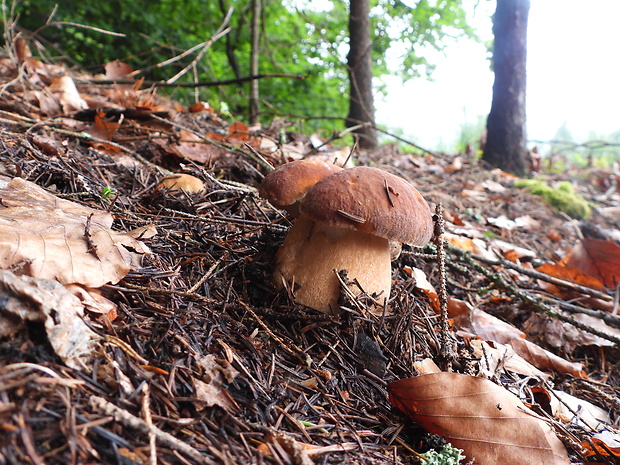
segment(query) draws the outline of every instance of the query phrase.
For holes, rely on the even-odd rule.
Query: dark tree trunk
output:
[[[521,176],[527,174],[526,119],[526,75],[527,29],[530,0],[498,0],[493,22],[494,41],[493,64],[495,76],[492,105],[487,122],[487,139],[482,158],[493,166]]]
[[[355,131],[359,136],[359,147],[367,149],[376,148],[378,144],[375,126],[375,114],[372,83],[372,45],[370,37],[370,21],[369,0],[350,0],[349,27],[350,49],[347,57],[350,88],[349,113],[346,122],[347,128],[365,122],[371,124]]]

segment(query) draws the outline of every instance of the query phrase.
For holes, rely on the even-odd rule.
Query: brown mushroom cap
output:
[[[319,181],[306,193],[300,204],[300,211],[302,215],[314,221],[335,227],[353,229],[384,238],[418,246],[424,245],[431,239],[433,232],[432,214],[427,203],[420,193],[406,180],[379,169],[370,167],[356,167],[340,171]]]
[[[290,162],[280,166],[265,176],[259,190],[259,194],[262,198],[266,198],[275,207],[284,209],[294,216],[298,215],[297,203],[316,182],[324,178],[342,170],[339,166],[319,160],[305,159]]]

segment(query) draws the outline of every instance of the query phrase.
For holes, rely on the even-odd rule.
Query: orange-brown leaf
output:
[[[118,129],[120,125],[118,122],[108,121],[105,120],[103,111],[99,111],[94,117],[94,124],[89,128],[85,131],[90,135],[99,139],[107,140],[111,141],[114,135]]]
[[[600,239],[592,239],[588,238],[583,240],[571,250],[569,254],[561,263],[579,269],[586,274],[598,279],[602,282],[609,288],[615,288],[620,280],[620,245],[612,241],[608,241]]]
[[[602,291],[604,291],[605,287],[601,280],[593,277],[585,273],[579,269],[571,266],[566,266],[559,264],[542,264],[537,270],[550,276],[568,281],[583,286]]]
[[[517,354],[540,370],[568,373],[578,377],[584,377],[581,364],[570,362],[525,339],[525,334],[514,326],[464,302],[456,299],[450,299],[448,303],[448,313],[452,317],[457,328],[470,332],[486,340],[491,340],[503,344],[510,345]]]
[[[620,459],[620,436],[617,432],[607,431],[603,431],[596,434],[591,438],[591,441],[584,440],[581,444],[586,450],[585,456],[588,457],[598,455]]]
[[[548,424],[535,415],[512,393],[486,379],[455,373],[434,373],[389,383],[390,401],[413,420],[430,432],[444,436],[454,446],[463,450],[468,459],[475,459],[478,465],[520,465],[527,463],[542,465],[570,465],[565,447]]]

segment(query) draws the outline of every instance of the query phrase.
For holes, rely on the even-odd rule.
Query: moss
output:
[[[563,212],[569,216],[576,219],[585,219],[591,216],[591,210],[587,201],[580,195],[574,192],[572,185],[569,181],[561,181],[555,188],[551,187],[542,181],[529,179],[531,180],[519,180],[515,182],[515,187],[524,188],[534,194],[542,196],[545,202]]]

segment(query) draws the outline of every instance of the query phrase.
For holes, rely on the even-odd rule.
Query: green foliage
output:
[[[533,194],[542,196],[545,202],[570,216],[576,219],[588,219],[591,215],[591,210],[587,201],[580,195],[574,192],[572,185],[569,181],[562,181],[554,188],[539,180],[533,179],[527,180],[517,180],[514,187],[525,188]]]
[[[594,168],[609,169],[616,163],[620,161],[620,131],[616,131],[610,134],[591,132],[588,136],[587,141],[583,143],[576,142],[566,123],[563,123],[554,136],[547,150],[543,152],[546,156],[550,156],[554,158],[554,163],[549,172],[561,173],[570,168]]]
[[[479,116],[475,122],[466,122],[461,124],[459,134],[456,142],[456,146],[458,153],[466,153],[468,144],[475,148],[481,155],[480,144],[480,138],[486,127],[486,116]]]
[[[461,454],[462,450],[455,448],[450,444],[446,444],[440,452],[434,451],[436,450],[431,450],[421,455],[427,459],[424,463],[426,465],[459,465],[465,457]]]
[[[159,63],[211,38],[231,6],[235,10],[228,25],[232,28],[227,35],[214,43],[198,65],[199,80],[222,80],[249,75],[251,0],[186,1],[164,0],[110,0],[106,2],[85,2],[81,0],[63,0],[51,18],[57,0],[23,0],[18,5],[19,25],[43,45],[50,54],[60,54],[93,71],[100,71],[107,61],[121,59],[140,71],[149,80],[167,79],[188,65],[197,55],[192,54],[167,67],[154,67]],[[317,11],[311,2],[300,0],[263,1],[261,43],[260,73],[302,75],[305,79],[264,79],[260,81],[260,95],[266,120],[278,115],[291,115],[307,119],[306,128],[312,130],[322,127],[338,130],[344,126],[329,119],[322,120],[310,117],[344,117],[347,111],[348,77],[345,64],[348,45],[348,1],[333,0],[328,11]],[[371,0],[372,12],[374,74],[378,76],[390,72],[400,72],[405,78],[429,73],[432,68],[421,53],[425,47],[442,49],[442,37],[466,34],[471,35],[460,0],[418,1],[414,10],[399,0]],[[200,98],[213,104],[226,103],[232,114],[243,115],[247,110],[248,84],[234,86],[200,88]],[[391,71],[385,58],[391,47],[400,49],[402,67]],[[119,37],[72,25],[66,22],[122,33],[127,37]],[[186,100],[193,96],[193,91],[185,91]],[[193,79],[189,74],[183,80]]]

